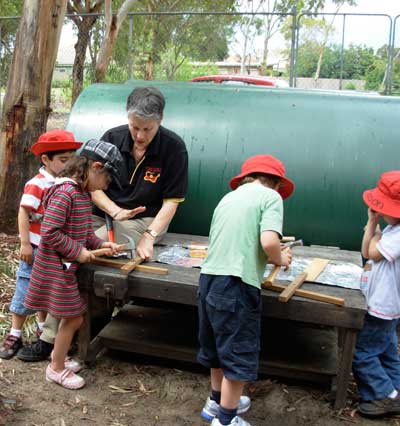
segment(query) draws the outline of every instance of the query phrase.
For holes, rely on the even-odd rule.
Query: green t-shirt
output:
[[[283,204],[281,196],[275,191],[257,182],[252,182],[241,186],[224,196],[217,206],[214,212],[211,225],[208,254],[203,264],[201,272],[213,275],[230,275],[239,277],[246,283],[260,288],[264,273],[267,260],[267,256],[263,250],[260,241],[260,234],[264,231],[274,231],[282,236],[283,214]]]

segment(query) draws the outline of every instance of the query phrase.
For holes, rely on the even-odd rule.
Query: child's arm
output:
[[[111,242],[105,241],[97,237],[93,231],[88,237],[86,247],[90,249],[105,248],[110,248],[110,252],[105,255],[111,256],[118,253],[117,246],[118,248],[118,244]]]
[[[18,214],[18,227],[21,245],[20,250],[20,259],[28,264],[32,264],[32,256],[33,252],[29,236],[29,226],[30,228],[29,217],[30,210],[28,207],[20,206]]]
[[[268,257],[268,262],[277,265],[285,266],[289,266],[292,260],[292,254],[289,248],[285,250],[281,250],[280,240],[277,232],[273,231],[262,231],[260,238],[260,242],[264,251]]]
[[[366,258],[376,261],[383,259],[382,255],[377,248],[377,243],[381,238],[381,232],[379,227],[379,223],[380,215],[372,210],[368,208],[368,221],[365,227],[361,250],[362,255]]]

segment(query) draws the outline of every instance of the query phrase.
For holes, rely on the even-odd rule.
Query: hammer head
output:
[[[126,250],[135,251],[136,247],[135,240],[129,235],[125,233],[121,233],[122,236],[128,240],[128,243],[125,244],[125,248]]]
[[[135,253],[136,247],[135,241],[130,235],[123,233],[121,233],[122,236],[128,240],[127,244],[126,242],[125,245],[125,250],[131,252],[131,258],[133,258],[133,254]]]
[[[303,246],[304,244],[303,245],[303,240],[301,239],[297,240],[292,242],[290,242],[283,244],[287,247],[291,247],[290,248],[298,246]]]

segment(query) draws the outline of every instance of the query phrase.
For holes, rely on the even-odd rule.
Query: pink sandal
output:
[[[72,389],[70,390],[78,389],[82,388],[85,384],[85,380],[81,377],[77,375],[70,370],[66,368],[62,372],[57,372],[52,369],[50,363],[46,369],[46,379],[47,381],[56,383],[67,389]]]

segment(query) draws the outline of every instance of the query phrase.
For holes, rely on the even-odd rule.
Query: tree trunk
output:
[[[84,73],[86,53],[89,44],[90,38],[90,32],[97,19],[97,16],[83,16],[79,24],[77,24],[78,28],[78,37],[77,42],[74,47],[75,47],[75,55],[72,74],[72,80],[73,84],[72,89],[72,95],[71,106],[74,105],[77,98],[83,89]]]
[[[20,196],[25,182],[37,173],[38,162],[34,158],[30,151],[30,147],[45,130],[48,116],[50,111],[51,81],[56,58],[60,35],[67,6],[67,0],[25,0],[22,16],[20,21],[6,93],[3,106],[3,112],[0,130],[0,209],[2,213],[0,217],[0,231],[10,232],[15,230],[16,220]]]
[[[153,59],[151,55],[149,55],[147,60],[146,63],[145,78],[143,79],[148,80],[153,80],[153,66],[154,64]]]
[[[111,60],[112,52],[121,26],[127,15],[129,10],[137,0],[125,0],[118,11],[117,15],[112,15],[112,4],[111,0],[106,0],[104,5],[106,28],[105,35],[100,48],[97,60],[95,72],[95,78],[96,82],[100,82],[104,81],[108,66]]]
[[[101,45],[98,55],[95,72],[95,78],[96,82],[104,82],[108,66],[111,60],[112,52],[117,37],[118,31],[117,22],[117,18],[114,14],[110,27],[107,30]]]

